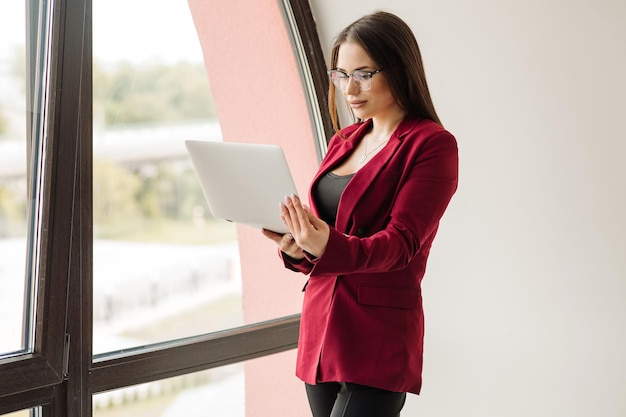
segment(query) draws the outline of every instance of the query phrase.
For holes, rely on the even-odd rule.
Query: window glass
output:
[[[148,0],[93,0],[93,101],[94,281],[94,354],[224,329],[242,324],[241,283],[235,226],[211,216],[184,145],[186,139],[221,141],[221,130],[217,119],[201,49],[187,2],[156,2]]]
[[[25,64],[25,11],[24,2],[12,2],[2,1],[0,5],[0,43],[0,251],[0,287],[4,289],[0,293],[0,332],[3,336],[0,340],[0,352],[16,351],[22,349],[22,320],[26,249],[27,219],[26,137]]]
[[[93,417],[134,417],[139,416],[162,417],[172,417],[198,415],[221,417],[245,417],[245,398],[244,367],[242,363],[228,366],[138,385],[94,395],[93,400]]]
[[[294,375],[295,359],[295,351],[288,351],[235,364],[184,375],[97,394],[93,396],[93,417],[135,417],[140,416],[161,417],[196,416],[227,417],[308,415],[309,411],[303,383]]]
[[[34,316],[33,311],[35,290],[34,286],[38,251],[38,231],[42,164],[41,152],[45,139],[45,100],[47,87],[48,6],[48,1],[32,2],[32,9],[26,10],[26,2],[4,1],[0,3],[0,95],[0,286],[0,355],[32,349],[33,343]]]
[[[32,409],[28,410],[22,410],[20,411],[7,414],[3,414],[2,417],[24,417],[35,416],[39,415],[39,409]]]

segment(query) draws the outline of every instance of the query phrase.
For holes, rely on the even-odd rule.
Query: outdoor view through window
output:
[[[25,69],[24,2],[0,2],[0,90],[0,288],[0,332],[3,336],[0,340],[0,354],[22,350],[24,286],[26,252],[27,214],[26,142]]]
[[[40,52],[45,49],[47,31],[41,29],[45,24],[31,26],[26,24],[25,2],[0,2],[0,289],[0,356],[33,350],[32,332],[34,320],[32,309],[34,305],[34,267],[37,252],[37,243],[34,238],[28,238],[39,234],[34,232],[38,218],[40,171],[40,150],[45,136],[42,130],[43,118],[42,86],[46,84],[46,55]],[[32,10],[33,16],[41,12],[44,16],[39,22],[46,22],[46,2],[40,2],[40,10]],[[27,34],[30,40],[38,39],[42,42],[32,42],[29,49],[26,45]]]
[[[93,80],[94,302],[94,355],[243,325],[239,263],[235,225],[212,218],[184,145],[187,139],[217,141],[222,139],[198,38],[187,1],[157,2],[145,0],[93,0]],[[121,404],[116,393],[104,393],[95,397],[94,410],[96,416],[125,415],[122,410],[154,409],[150,415],[167,415],[168,401],[175,399],[166,387],[177,386],[169,381],[158,381],[145,388],[129,389],[145,393]],[[215,385],[228,376],[225,370],[215,370],[210,378],[181,378],[186,383]],[[231,388],[222,395],[235,396],[242,402],[242,391]],[[242,367],[228,367],[230,374],[242,375]]]
[[[94,222],[94,354],[101,353],[225,329],[242,324],[241,286],[235,228],[232,224],[212,218],[184,145],[184,140],[222,140],[199,42],[187,2],[153,2],[146,0],[95,0],[93,4]]]

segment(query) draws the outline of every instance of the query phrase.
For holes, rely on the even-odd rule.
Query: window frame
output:
[[[84,9],[77,1],[68,1],[66,6],[61,1],[52,3],[52,24],[51,33],[52,53],[50,57],[50,85],[47,124],[48,136],[44,150],[46,161],[43,172],[44,178],[42,193],[42,213],[40,231],[40,251],[38,261],[36,312],[34,352],[0,359],[0,414],[43,405],[44,415],[53,410],[58,410],[61,397],[60,386],[65,376],[66,357],[65,353],[66,315],[58,312],[65,312],[68,301],[69,278],[74,272],[76,245],[72,245],[72,224],[76,219],[74,191],[77,180],[76,172],[79,137],[76,133],[78,125],[77,111],[80,86],[71,81],[81,74],[82,61],[71,54],[64,54],[63,50],[75,50],[77,41],[83,38],[84,30],[83,23]],[[31,0],[27,5],[27,14],[32,17],[38,2]],[[28,86],[33,82],[33,72],[29,71]],[[31,45],[38,40],[28,39]],[[73,186],[67,187],[68,182]]]
[[[248,360],[293,349],[297,346],[300,316],[294,315],[214,333],[165,342],[115,353],[92,356],[93,308],[92,129],[92,0],[57,0],[52,3],[52,53],[50,59],[50,84],[47,126],[49,136],[46,144],[40,239],[41,245],[38,269],[34,352],[0,359],[0,414],[41,406],[43,416],[92,416],[92,394]],[[300,64],[312,77],[307,83],[313,122],[322,149],[332,133],[330,119],[326,114],[328,79],[314,20],[308,2],[287,0],[281,2]],[[31,7],[37,4],[37,0],[29,0]]]
[[[307,95],[312,128],[317,137],[317,148],[320,163],[326,152],[328,143],[334,134],[334,130],[328,109],[328,101],[329,79],[327,75],[327,66],[319,39],[316,25],[309,1],[287,0],[282,0],[282,9],[289,31],[294,51],[299,62],[300,73],[304,90]]]

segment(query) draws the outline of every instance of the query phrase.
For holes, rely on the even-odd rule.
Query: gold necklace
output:
[[[389,139],[388,139],[384,141],[375,148],[368,153],[367,150],[368,138],[366,135],[365,140],[364,153],[362,157],[358,161],[361,165],[366,160],[367,156],[374,152],[380,148],[385,144],[387,143]]]

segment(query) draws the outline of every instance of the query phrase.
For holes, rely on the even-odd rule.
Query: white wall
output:
[[[434,416],[499,417],[519,416],[616,417],[626,415],[626,174],[625,170],[626,138],[624,122],[626,90],[626,2],[619,0],[582,1],[550,0],[515,0],[359,1],[311,0],[325,50],[334,34],[357,17],[380,8],[397,13],[412,26],[420,44],[434,100],[444,125],[457,137],[460,149],[460,188],[444,218],[434,246],[424,286],[426,318],[426,348],[423,393],[410,397],[403,416]]]

